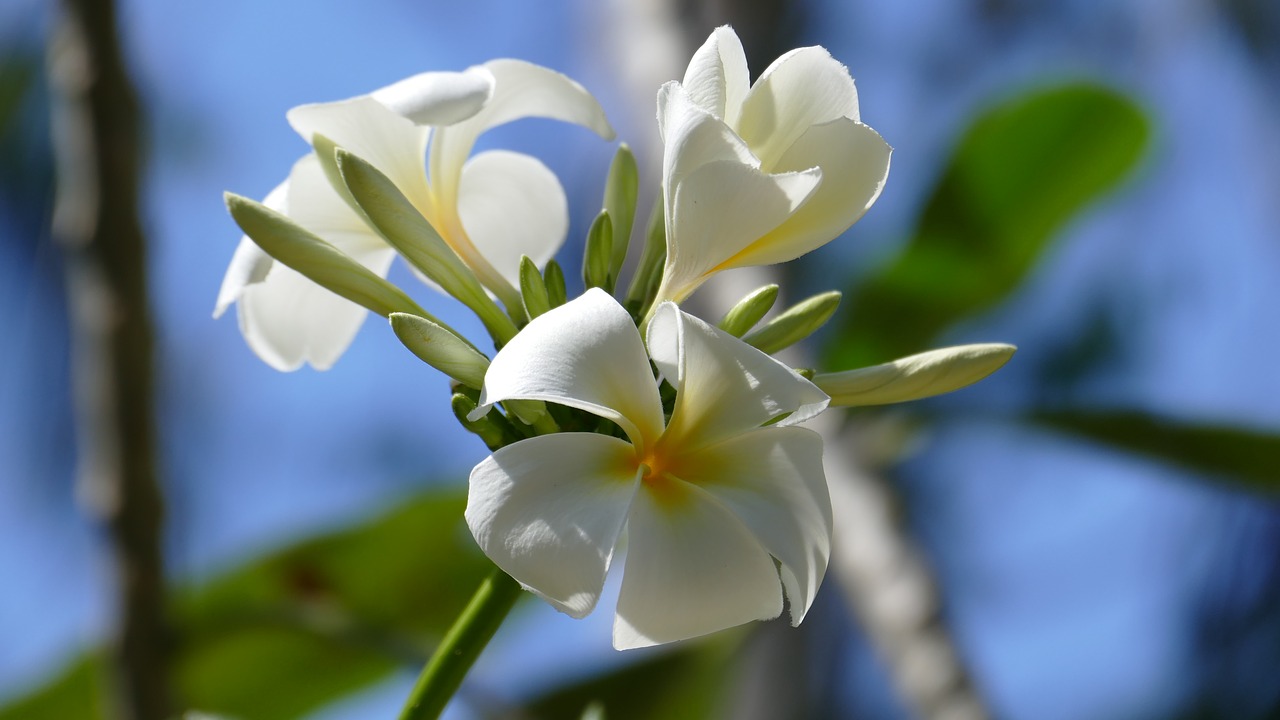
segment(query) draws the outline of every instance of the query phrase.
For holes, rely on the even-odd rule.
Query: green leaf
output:
[[[0,720],[63,720],[71,718],[78,720],[98,720],[107,717],[107,699],[109,691],[105,663],[97,652],[87,654],[73,662],[55,678],[40,688],[0,709]]]
[[[528,707],[531,716],[539,718],[577,718],[591,705],[602,706],[608,720],[700,720],[716,716],[717,705],[723,698],[725,682],[734,668],[733,659],[741,647],[745,632],[737,631],[720,634],[608,672],[557,689],[533,701]]]
[[[463,522],[464,492],[452,490],[430,492],[366,523],[299,543],[229,572],[200,587],[174,593],[173,620],[177,635],[175,682],[184,707],[244,720],[287,720],[300,717],[351,692],[362,689],[403,667],[418,669],[492,566],[480,553]],[[92,656],[82,660],[41,689],[0,710],[0,720],[73,718],[91,720],[102,718],[103,663]]]
[[[1225,425],[1201,425],[1129,411],[1125,412],[1062,412],[1037,415],[1032,419],[1047,426],[1156,460],[1199,472],[1248,489],[1270,493],[1280,493],[1280,435]]]
[[[1019,286],[1051,240],[1089,205],[1115,188],[1136,166],[1148,141],[1149,127],[1141,108],[1113,90],[1089,84],[1073,84],[1025,94],[985,112],[961,138],[924,210],[916,230],[897,260],[849,294],[851,310],[842,317],[839,333],[828,348],[827,368],[846,369],[882,362],[928,349],[942,331],[957,321],[994,307]]]

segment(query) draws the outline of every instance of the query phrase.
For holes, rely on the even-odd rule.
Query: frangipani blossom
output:
[[[597,101],[576,82],[554,71],[522,61],[502,59],[457,72],[425,72],[365,95],[337,102],[297,106],[287,113],[290,123],[309,143],[319,136],[371,163],[387,176],[488,288],[508,303],[516,291],[520,256],[527,255],[540,265],[552,257],[562,244],[568,228],[567,201],[558,179],[542,162],[528,155],[498,150],[470,155],[478,136],[489,129],[523,117],[550,118],[581,125],[610,140],[614,134]],[[297,273],[274,262],[244,237],[225,276],[214,317],[237,301],[242,333],[257,354],[278,370],[294,370],[305,362],[325,370],[345,351],[366,315],[364,310],[310,283]],[[395,253],[345,200],[345,187],[336,189],[315,152],[296,163],[287,181],[269,195],[266,203],[385,277]]]
[[[648,351],[626,310],[604,292],[595,288],[579,298],[537,318],[498,353],[488,371],[476,418],[504,399],[536,399],[581,409],[617,423],[627,439],[596,433],[569,432],[533,437],[499,449],[472,471],[466,519],[481,548],[505,572],[563,612],[579,618],[589,614],[598,601],[615,547],[626,531],[628,550],[614,627],[614,645],[621,650],[680,640],[782,613],[784,587],[793,624],[799,624],[810,606],[827,567],[832,520],[818,434],[793,426],[826,408],[827,396],[783,364],[665,302],[655,313],[647,332]],[[676,389],[675,407],[667,422],[649,359]]]
[[[682,82],[670,82],[658,92],[658,117],[664,141],[664,191],[668,253],[660,299],[683,300],[714,272],[732,268],[779,263],[794,259],[832,240],[858,220],[878,197],[888,174],[891,149],[875,131],[860,122],[857,94],[848,70],[820,47],[799,48],[779,57],[751,86],[742,44],[730,27],[719,27],[693,57]]]

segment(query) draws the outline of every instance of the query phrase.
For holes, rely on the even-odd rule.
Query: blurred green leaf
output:
[[[985,112],[962,137],[923,212],[917,228],[896,261],[849,293],[851,311],[843,316],[839,332],[827,349],[827,369],[838,370],[870,365],[929,349],[938,334],[957,321],[993,307],[1019,286],[1051,239],[1092,202],[1108,193],[1137,165],[1150,131],[1143,112],[1131,100],[1107,88],[1075,83],[1021,96]]]
[[[1280,435],[1235,427],[1193,424],[1136,412],[1061,412],[1036,415],[1034,419],[1041,424],[1157,460],[1200,472],[1249,489],[1273,493],[1280,492]]]
[[[174,677],[183,704],[191,708],[246,720],[283,720],[297,718],[347,694],[381,680],[397,668],[422,663],[491,566],[475,546],[463,522],[464,492],[450,490],[431,492],[365,524],[307,540],[247,564],[200,587],[175,593],[173,608],[179,643]],[[0,711],[0,720],[36,718],[101,718],[103,663],[86,658],[41,689]]]
[[[101,658],[95,653],[90,653],[73,662],[55,678],[44,686],[0,709],[0,720],[65,720],[70,718],[92,720],[105,717],[106,711],[104,703],[107,696],[107,680]]]
[[[723,699],[726,681],[733,668],[733,658],[740,647],[746,632],[726,632],[707,639],[684,644],[678,648],[557,689],[534,701],[525,708],[529,716],[541,720],[555,720],[578,717],[591,705],[601,706],[608,720],[702,720],[712,716]]]

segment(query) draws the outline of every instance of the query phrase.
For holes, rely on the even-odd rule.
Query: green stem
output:
[[[452,626],[421,673],[400,715],[400,720],[430,720],[438,717],[460,685],[466,674],[521,595],[522,589],[518,583],[496,566],[491,573],[480,585],[468,605]]]

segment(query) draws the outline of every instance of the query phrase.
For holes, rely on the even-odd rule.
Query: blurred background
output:
[[[1280,6],[1265,0],[786,2],[782,0],[640,0],[440,3],[366,2],[180,3],[120,0],[114,30],[138,100],[139,202],[153,367],[119,404],[146,408],[165,521],[159,539],[167,597],[159,663],[170,673],[168,706],[246,719],[393,717],[429,651],[485,571],[460,518],[466,473],[487,451],[452,420],[445,379],[403,350],[384,323],[371,319],[334,369],[277,374],[250,353],[231,318],[209,317],[239,233],[221,205],[224,190],[262,198],[307,148],[284,121],[290,106],[351,97],[427,69],[459,70],[494,57],[518,57],[566,72],[593,92],[641,161],[643,214],[658,182],[654,97],[716,25],[732,22],[745,43],[754,76],[787,48],[820,43],[849,68],[859,87],[862,117],[896,148],[887,189],[869,214],[841,239],[782,270],[790,301],[833,287],[846,292],[839,314],[798,360],[834,371],[954,343],[1001,341],[1021,348],[1007,368],[969,390],[908,406],[829,417],[828,471],[838,527],[830,575],[803,627],[771,622],[648,652],[615,653],[610,647],[611,600],[586,621],[573,621],[532,600],[522,604],[485,654],[447,715],[454,718],[576,718],[595,700],[610,718],[1280,718],[1280,332]],[[94,450],[85,447],[71,378],[86,344],[70,321],[77,263],[55,222],[55,120],[61,91],[48,70],[59,7],[34,0],[0,4],[0,316],[7,324],[0,376],[0,719],[111,717],[130,704],[115,666],[129,586],[118,572],[121,534],[94,486]],[[614,147],[581,129],[530,119],[485,134],[480,145],[533,152],[559,174],[574,222],[560,262],[576,269]],[[700,308],[712,320],[771,270],[700,292]],[[482,330],[447,300],[417,288],[423,306],[474,337]],[[417,287],[400,266],[391,279]]]

